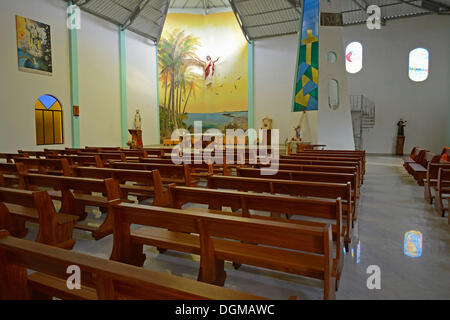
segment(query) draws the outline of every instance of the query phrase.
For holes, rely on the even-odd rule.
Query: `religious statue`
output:
[[[219,60],[222,57],[218,57],[216,60],[212,60],[211,56],[208,55],[206,58],[207,61],[203,61],[199,59],[194,57],[195,60],[197,64],[202,66],[204,70],[205,80],[205,85],[207,88],[211,88],[213,83],[213,78],[215,71],[215,65]]]
[[[137,109],[136,111],[135,120],[134,119],[135,125],[135,129],[137,130],[141,130],[141,122],[142,118],[141,120],[140,110]]]
[[[266,117],[262,119],[263,125],[262,129],[264,129],[271,130],[272,128],[272,124],[273,120],[267,117]]]
[[[407,125],[407,121],[403,120],[403,119],[402,117],[398,123],[397,122],[398,130],[398,136],[404,136],[404,127],[408,126]]]
[[[302,141],[301,136],[301,126],[296,126],[298,127],[294,128],[296,133],[296,138],[298,141]]]

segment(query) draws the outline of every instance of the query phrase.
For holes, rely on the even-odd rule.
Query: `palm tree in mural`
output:
[[[160,106],[161,118],[161,123],[164,137],[169,137],[171,133],[174,129],[183,128],[183,122],[186,118],[186,108],[191,97],[195,97],[195,90],[201,77],[191,70],[198,67],[197,58],[195,52],[200,44],[199,39],[190,34],[186,35],[184,31],[176,30],[173,33],[167,33],[166,37],[161,39],[158,50],[159,68],[159,78],[164,90],[164,103]]]

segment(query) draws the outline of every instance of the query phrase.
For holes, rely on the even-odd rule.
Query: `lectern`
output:
[[[142,130],[130,129],[129,130],[130,135],[131,133],[132,138],[132,142],[131,149],[141,149],[143,148],[142,135]]]
[[[404,154],[404,148],[405,136],[403,135],[398,135],[397,138],[396,155],[401,156],[405,155]]]

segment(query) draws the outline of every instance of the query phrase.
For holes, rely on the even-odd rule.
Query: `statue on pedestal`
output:
[[[141,117],[139,108],[138,110],[137,108],[134,122],[135,124],[135,129],[137,130],[141,130],[141,122],[142,118]]]
[[[404,127],[408,126],[407,125],[407,121],[405,121],[402,117],[398,123],[397,122],[398,130],[398,136],[404,136]]]
[[[405,142],[404,127],[406,127],[407,123],[402,117],[397,124],[398,127],[397,138],[396,155],[403,156],[404,144]]]

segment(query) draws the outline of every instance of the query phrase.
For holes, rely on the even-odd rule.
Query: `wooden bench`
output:
[[[424,152],[422,157],[419,157],[418,161],[414,162],[408,163],[409,172],[411,173],[416,181],[420,186],[424,186],[424,180],[426,179],[427,169],[428,163],[438,163],[440,160],[440,156],[430,152]]]
[[[438,212],[444,217],[445,215],[445,211],[448,211],[448,205],[447,208],[444,204],[443,199],[445,199],[449,197],[450,193],[450,171],[449,169],[439,168],[437,183],[435,197],[435,207]]]
[[[41,174],[62,175],[69,176],[71,175],[71,171],[68,160],[64,158],[58,159],[51,159],[29,158],[15,158],[15,163],[19,163],[23,164],[23,169],[28,172],[37,172]]]
[[[357,167],[357,172],[360,178],[361,184],[363,181],[364,175],[362,170],[361,163],[358,161],[340,161],[318,160],[312,160],[300,158],[301,159],[289,159],[281,158],[283,159],[279,159],[279,164],[285,164],[308,165],[313,165],[332,166],[353,167]]]
[[[146,151],[149,156],[156,156],[162,158],[166,152],[169,153],[173,152],[172,151],[172,148],[144,148],[140,150]]]
[[[287,171],[300,171],[323,172],[339,173],[356,174],[358,177],[358,187],[362,186],[361,185],[359,170],[358,166],[352,166],[348,167],[342,166],[336,166],[314,165],[306,165],[284,164],[278,164],[278,170]],[[257,164],[252,166],[255,168],[259,168],[260,169],[264,168],[267,170],[268,165],[261,164]]]
[[[199,179],[194,179],[191,175],[191,170],[189,165],[159,164],[161,163],[144,163],[122,162],[114,162],[110,165],[114,168],[120,169],[141,170],[151,171],[158,170],[161,176],[163,183],[167,184],[172,183],[176,183],[177,185],[194,186],[198,183]]]
[[[113,229],[113,224],[112,215],[110,210],[112,205],[120,202],[120,192],[118,182],[112,179],[98,179],[58,176],[54,176],[37,174],[21,174],[19,178],[21,184],[28,190],[37,190],[44,188],[52,188],[48,193],[52,199],[61,201],[61,212],[78,216],[80,220],[84,220],[87,215],[85,209],[86,206],[100,207],[107,214],[100,226],[96,227],[83,224],[77,224],[75,228],[91,232],[96,241],[112,233]],[[92,193],[99,193],[103,195],[92,195]]]
[[[48,158],[61,159],[67,159],[71,168],[78,166],[89,166],[100,167],[98,168],[104,167],[103,162],[99,156],[97,155],[93,156],[87,155],[48,155]]]
[[[427,168],[426,178],[424,180],[424,197],[427,202],[431,204],[433,203],[434,197],[433,191],[435,191],[437,185],[439,168],[448,169],[450,169],[450,163],[433,163],[429,162]],[[1,168],[0,166],[0,170],[1,172]]]
[[[0,184],[1,187],[7,187],[14,186],[18,185],[19,181],[17,164],[11,163],[0,163],[0,175],[1,179]]]
[[[355,211],[356,210],[352,198],[351,183],[342,184],[298,181],[255,178],[214,176],[213,175],[208,177],[208,188],[213,189],[223,189],[273,194],[280,194],[293,196],[308,197],[335,199],[342,198],[343,215],[348,226],[347,231],[344,236],[344,241],[347,252],[351,239],[351,231],[354,219]]]
[[[429,151],[422,148],[416,147],[414,147],[409,157],[403,159],[403,166],[406,170],[408,173],[412,174],[412,170],[410,168],[410,164],[418,162],[421,162],[421,160],[424,156],[426,152],[428,152]]]
[[[90,147],[86,146],[83,150],[82,148],[82,152],[95,153],[100,153],[114,151],[119,151],[122,149],[119,147]]]
[[[200,267],[198,280],[222,286],[226,278],[224,267],[225,260],[324,280],[324,299],[335,299],[335,280],[333,276],[333,258],[331,226],[314,227],[285,222],[265,221],[263,220],[166,208],[128,204],[121,204],[114,207],[114,245],[111,259],[141,266],[145,260],[142,245],[146,245],[200,255]],[[146,226],[138,229],[130,229],[131,224]]]
[[[121,152],[105,153],[96,153],[84,152],[83,155],[96,157],[97,156],[101,159],[102,163],[102,167],[108,167],[110,166],[112,162],[126,162],[127,160],[126,154]]]
[[[359,188],[359,176],[355,173],[351,174],[341,173],[319,172],[307,171],[299,171],[279,170],[265,171],[271,175],[263,175],[260,169],[248,168],[237,168],[237,176],[242,177],[254,178],[273,179],[283,180],[304,181],[331,183],[345,183],[350,182],[352,190],[352,199],[357,206],[360,195]],[[354,217],[355,220],[356,215]]]
[[[39,232],[35,241],[67,249],[72,249],[76,241],[72,237],[73,229],[78,219],[78,216],[60,213],[57,214],[52,201],[49,195],[46,191],[34,192],[16,189],[0,188],[0,228],[7,229],[12,234],[18,237],[24,237],[28,232],[24,222],[28,221],[39,224]]]
[[[105,168],[82,167],[78,167],[73,170],[74,175],[78,177],[101,179],[106,179],[111,178],[117,181],[120,185],[121,197],[122,201],[128,201],[128,195],[138,196],[138,201],[154,197],[153,205],[158,206],[167,206],[169,201],[167,188],[163,187],[161,177],[158,170],[151,171]]]
[[[186,204],[192,204],[184,208],[188,210],[214,213],[273,221],[290,221],[293,223],[311,226],[323,226],[326,224],[332,224],[333,238],[336,242],[336,258],[334,262],[334,269],[337,281],[339,281],[343,265],[343,252],[342,239],[350,229],[342,224],[342,202],[340,198],[334,199],[310,199],[279,195],[269,195],[226,190],[214,190],[202,188],[184,187],[179,187],[172,185],[169,188],[171,204],[172,208],[180,209]],[[321,222],[301,220],[288,220],[280,218],[280,213],[286,214],[289,217],[293,216],[300,217],[304,219],[315,218]],[[250,210],[270,212],[271,216],[269,217],[251,213]],[[223,211],[223,207],[230,207],[233,211],[241,210],[241,213]],[[191,206],[193,204],[201,204],[208,205],[208,209]]]
[[[348,155],[350,156],[340,155],[317,155],[311,154],[313,155],[305,155],[285,156],[281,155],[279,160],[287,160],[285,159],[294,160],[309,160],[334,161],[339,162],[344,161],[357,162],[361,169],[363,176],[365,173],[365,162],[362,157],[358,156],[354,156]]]
[[[4,230],[0,230],[0,299],[5,300],[49,299],[53,297],[72,300],[155,300],[159,299],[174,300],[235,300],[262,300],[263,298],[233,290],[219,287],[204,283],[162,273],[156,272],[125,264],[75,252],[71,252],[61,249],[12,237]],[[70,266],[79,266],[81,274],[81,290],[70,290],[67,286],[68,275],[67,271]],[[34,273],[29,274],[28,269]]]
[[[0,159],[5,159],[7,163],[13,163],[15,158],[22,157],[30,157],[26,154],[22,154],[8,153],[0,153]]]

